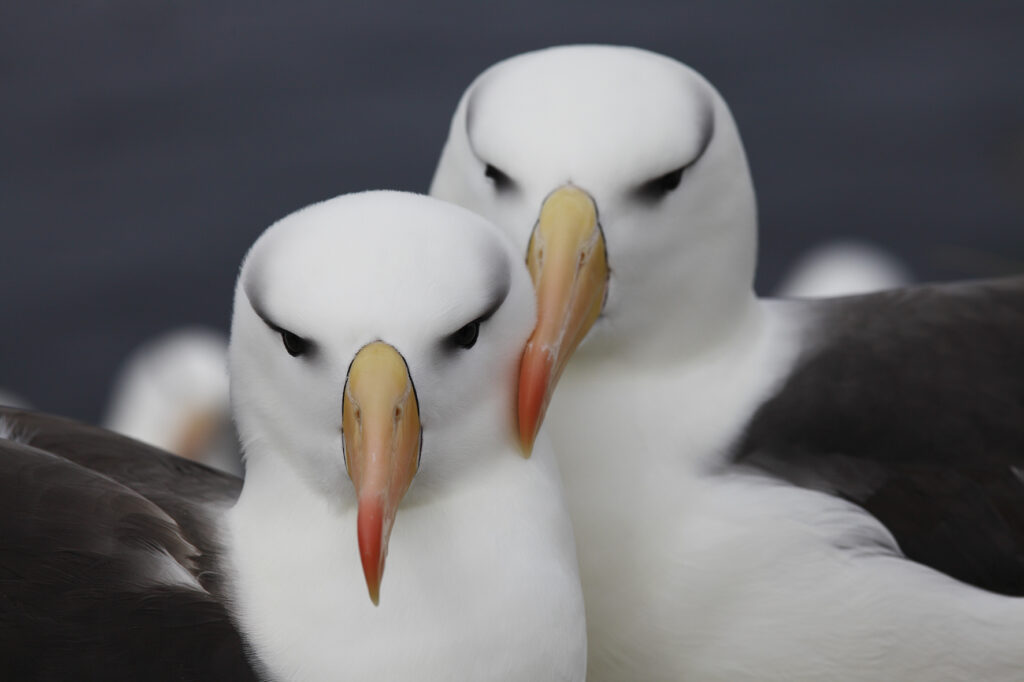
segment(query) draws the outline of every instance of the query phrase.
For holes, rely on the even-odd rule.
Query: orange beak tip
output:
[[[384,566],[384,554],[386,550],[383,537],[384,515],[383,505],[379,501],[363,500],[359,505],[357,528],[361,562],[370,598],[375,606],[379,605],[379,595]]]
[[[520,405],[519,416],[519,435],[521,454],[527,459],[531,456],[537,435],[539,431],[539,422],[542,417],[541,414],[542,409],[539,403],[535,406],[526,406]]]
[[[518,396],[518,420],[520,443],[524,456],[529,458],[542,422],[549,396],[548,391],[552,376],[553,359],[547,351],[532,344],[528,343],[520,368]]]

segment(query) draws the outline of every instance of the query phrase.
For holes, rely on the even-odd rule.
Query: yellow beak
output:
[[[417,398],[405,361],[394,347],[379,341],[363,346],[350,365],[344,391],[342,415],[343,439],[347,471],[354,485],[358,500],[358,542],[364,574],[370,598],[376,606],[379,602],[379,593],[391,530],[399,503],[407,491],[418,468],[421,439],[421,430]]]
[[[550,194],[543,204],[528,247],[527,264],[537,292],[538,308],[538,323],[526,346],[521,363],[518,399],[518,417],[520,438],[525,454],[529,455],[555,386],[568,360],[599,316],[606,296],[609,272],[604,237],[597,219],[596,207],[589,194],[576,187],[567,184]]]

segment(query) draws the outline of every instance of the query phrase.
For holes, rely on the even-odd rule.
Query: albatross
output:
[[[755,195],[738,129],[723,98],[703,76],[673,59],[634,48],[571,45],[524,54],[494,65],[473,81],[458,104],[430,191],[492,219],[514,239],[536,282],[539,321],[523,357],[518,410],[521,438],[529,446],[544,415],[559,459],[576,534],[588,620],[589,680],[1018,680],[1024,671],[1024,279],[916,287],[862,296],[802,301],[760,300],[753,293],[757,235]]]
[[[217,331],[202,327],[186,327],[171,330],[145,342],[125,359],[115,377],[103,424],[106,428],[176,454],[237,475],[242,473],[238,442],[231,422],[227,367],[228,339]]]
[[[519,358],[536,317],[528,272],[503,236],[484,220],[460,208],[426,197],[390,191],[339,197],[301,210],[273,225],[256,241],[243,262],[235,294],[229,354],[233,408],[247,460],[245,485],[238,479],[121,436],[54,417],[3,409],[0,462],[0,665],[10,679],[271,680],[584,680],[585,625],[571,529],[551,448],[521,457],[513,419]]]
[[[908,267],[893,254],[876,244],[866,241],[851,239],[838,239],[814,247],[799,256],[773,293],[777,297],[824,298],[875,292],[909,285],[914,279]]]

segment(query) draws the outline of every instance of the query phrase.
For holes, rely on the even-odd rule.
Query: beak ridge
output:
[[[421,443],[421,430],[416,393],[404,359],[394,347],[379,341],[363,346],[350,365],[343,398],[342,419],[346,466],[355,488],[358,500],[357,533],[362,566],[371,602],[377,605],[391,530],[400,501],[407,491],[417,470]]]
[[[520,368],[518,403],[519,434],[524,453],[529,455],[557,382],[570,357],[599,316],[606,296],[609,272],[605,241],[598,221],[596,205],[588,193],[572,185],[566,185],[552,192],[544,201],[528,247],[527,264],[534,282],[538,303],[538,323],[526,346]]]

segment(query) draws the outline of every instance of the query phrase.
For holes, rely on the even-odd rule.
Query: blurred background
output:
[[[746,144],[761,209],[760,291],[771,291],[801,252],[832,238],[858,237],[878,243],[906,263],[917,280],[944,280],[1024,272],[1024,3],[820,2],[592,0],[501,3],[404,0],[359,3],[328,0],[228,3],[193,0],[89,0],[77,3],[5,2],[0,5],[0,320],[0,386],[17,392],[42,409],[96,422],[104,412],[116,367],[142,342],[175,327],[196,323],[227,331],[234,277],[246,248],[267,225],[296,208],[344,192],[383,187],[426,191],[457,100],[474,76],[495,61],[531,49],[573,41],[638,45],[676,58],[701,71],[729,101]]]

